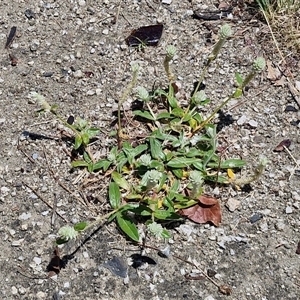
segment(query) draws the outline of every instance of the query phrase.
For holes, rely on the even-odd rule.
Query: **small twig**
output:
[[[57,195],[58,194],[54,193],[53,209],[52,211],[51,220],[51,225],[54,226],[55,220],[56,211],[57,207]]]
[[[283,147],[285,150],[289,155],[295,163],[296,165],[292,171],[291,172],[289,178],[290,181],[291,179],[294,174],[296,170],[299,166],[298,162],[297,161],[289,150],[284,144]]]
[[[53,210],[53,206],[50,205],[35,189],[23,181],[22,183],[33,192],[34,192],[35,195],[39,198],[52,210]],[[67,223],[69,222],[61,215],[61,214],[56,211],[56,213],[61,219]]]
[[[72,196],[76,198],[79,202],[85,206],[86,206],[85,202],[80,198],[66,186],[58,179],[54,172],[51,168],[47,159],[47,157],[44,147],[43,150],[46,162],[47,165],[50,173],[55,180],[58,184],[59,185]]]

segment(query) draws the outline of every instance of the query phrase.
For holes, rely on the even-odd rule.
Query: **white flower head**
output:
[[[51,106],[46,102],[48,101],[46,101],[44,96],[36,92],[31,92],[29,95],[30,98],[35,99],[40,106],[42,106],[45,111],[49,112],[51,110]]]
[[[59,229],[58,234],[62,240],[68,241],[72,239],[76,239],[76,238],[78,235],[78,231],[75,230],[74,227],[68,226],[64,226]]]

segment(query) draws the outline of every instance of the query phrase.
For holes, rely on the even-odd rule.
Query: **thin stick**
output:
[[[291,179],[294,174],[296,170],[299,166],[299,165],[297,161],[293,156],[287,147],[283,145],[283,146],[285,150],[289,155],[295,163],[296,165],[290,174],[289,179],[290,181]]]
[[[45,204],[52,210],[54,209],[53,206],[50,205],[34,188],[30,186],[26,183],[23,181],[22,183],[33,192],[35,192],[33,193],[45,203],[43,204]],[[61,215],[61,214],[56,211],[56,213],[61,219],[67,223],[69,222]]]

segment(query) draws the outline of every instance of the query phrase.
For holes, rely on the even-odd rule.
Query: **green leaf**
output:
[[[113,162],[111,162],[107,160],[103,159],[104,160],[101,160],[95,163],[94,166],[94,171],[98,170],[99,169],[103,169],[103,171],[107,171],[107,170],[112,163]]]
[[[165,175],[164,172],[160,178],[157,189],[156,191],[159,192],[162,188],[163,186],[166,182],[168,177],[166,173]]]
[[[172,169],[173,174],[178,178],[181,179],[183,176],[183,170],[181,169]]]
[[[78,223],[73,226],[75,231],[81,231],[85,229],[87,225],[87,223],[85,222],[80,222]]]
[[[232,168],[240,168],[246,165],[246,162],[244,160],[236,159],[227,159],[229,160],[222,161],[220,165],[220,167],[225,169]]]
[[[78,167],[88,167],[88,163],[86,161],[79,160],[71,162],[71,166],[75,168]]]
[[[242,96],[242,90],[238,88],[237,88],[235,92],[234,91],[234,96],[232,97],[236,98],[240,98],[238,97]]]
[[[68,242],[69,241],[61,238],[58,238],[56,241],[56,245],[60,245],[64,244]]]
[[[142,117],[149,120],[155,121],[155,118],[147,111],[143,111],[143,112],[139,110],[135,111],[133,111],[133,113],[134,115]]]
[[[161,236],[163,238],[167,239],[171,238],[171,234],[165,229],[163,229]]]
[[[124,213],[120,214],[117,214],[116,217],[117,223],[121,230],[130,238],[134,241],[138,242],[139,240],[139,236],[138,231],[135,225],[130,217],[129,217]]]
[[[172,183],[172,185],[170,189],[168,195],[168,197],[171,201],[175,196],[175,194],[178,190],[180,186],[180,181],[176,179],[174,179]]]
[[[156,118],[157,120],[162,119],[167,119],[172,118],[171,114],[167,112],[163,112],[159,114],[158,114]]]
[[[171,111],[172,115],[177,116],[175,117],[181,118],[183,117],[185,112],[182,108],[177,107],[175,108]]]
[[[135,157],[139,155],[145,151],[148,147],[148,145],[146,144],[141,144],[139,145],[133,149],[134,154],[134,158]]]
[[[241,86],[243,82],[243,78],[241,76],[237,71],[235,74],[235,76],[236,80],[239,86]]]
[[[130,185],[126,180],[120,173],[113,171],[115,172],[112,172],[111,176],[116,184],[120,187],[126,190],[127,191],[131,190],[130,189]]]
[[[152,214],[152,210],[148,207],[144,205],[140,205],[137,207],[129,210],[132,212],[137,215],[146,216],[151,216]]]
[[[195,158],[181,157],[176,157],[172,159],[167,163],[168,168],[169,167],[174,168],[182,168],[190,166],[191,164],[196,162]]]
[[[119,187],[115,182],[111,182],[109,186],[109,200],[110,204],[114,209],[119,207],[120,205],[121,199],[121,195]]]
[[[88,133],[89,138],[91,138],[97,135],[100,131],[99,129],[95,128],[90,128],[86,130],[87,135]]]
[[[181,216],[173,212],[168,211],[164,210],[156,210],[154,213],[154,217],[160,220],[181,220],[182,218]]]
[[[193,163],[193,165],[197,170],[204,171],[204,167],[202,161],[197,161]]]
[[[82,137],[82,141],[84,145],[88,145],[89,143],[89,137],[88,133],[84,132],[81,136]]]
[[[90,165],[89,163],[87,167],[89,172],[92,173],[94,170],[94,166],[91,162]]]
[[[152,160],[154,161],[151,161],[150,166],[150,168],[155,169],[161,172],[165,171],[164,170],[164,165],[163,163],[156,160]]]
[[[152,137],[149,138],[150,144],[150,149],[152,158],[157,159],[165,160],[165,155],[162,149],[161,143],[156,139]]]
[[[80,135],[76,135],[75,138],[75,142],[74,149],[76,150],[80,147],[82,143],[82,139]]]

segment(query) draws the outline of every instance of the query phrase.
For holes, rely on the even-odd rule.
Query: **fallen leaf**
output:
[[[286,79],[283,75],[278,81],[277,79],[274,83],[274,86],[284,86],[286,81]]]
[[[267,78],[273,81],[277,80],[281,77],[281,73],[277,67],[274,68],[272,65],[272,62],[268,60],[267,63],[267,72],[268,70]]]
[[[282,152],[286,146],[287,149],[291,144],[291,140],[290,139],[286,139],[282,141],[275,147],[274,151],[277,152]]]
[[[221,212],[220,205],[217,199],[207,196],[200,196],[199,201],[199,203],[191,207],[184,209],[180,210],[179,212],[182,216],[186,216],[189,219],[197,223],[203,224],[209,222],[213,223],[215,226],[219,226],[219,225],[221,221]]]

